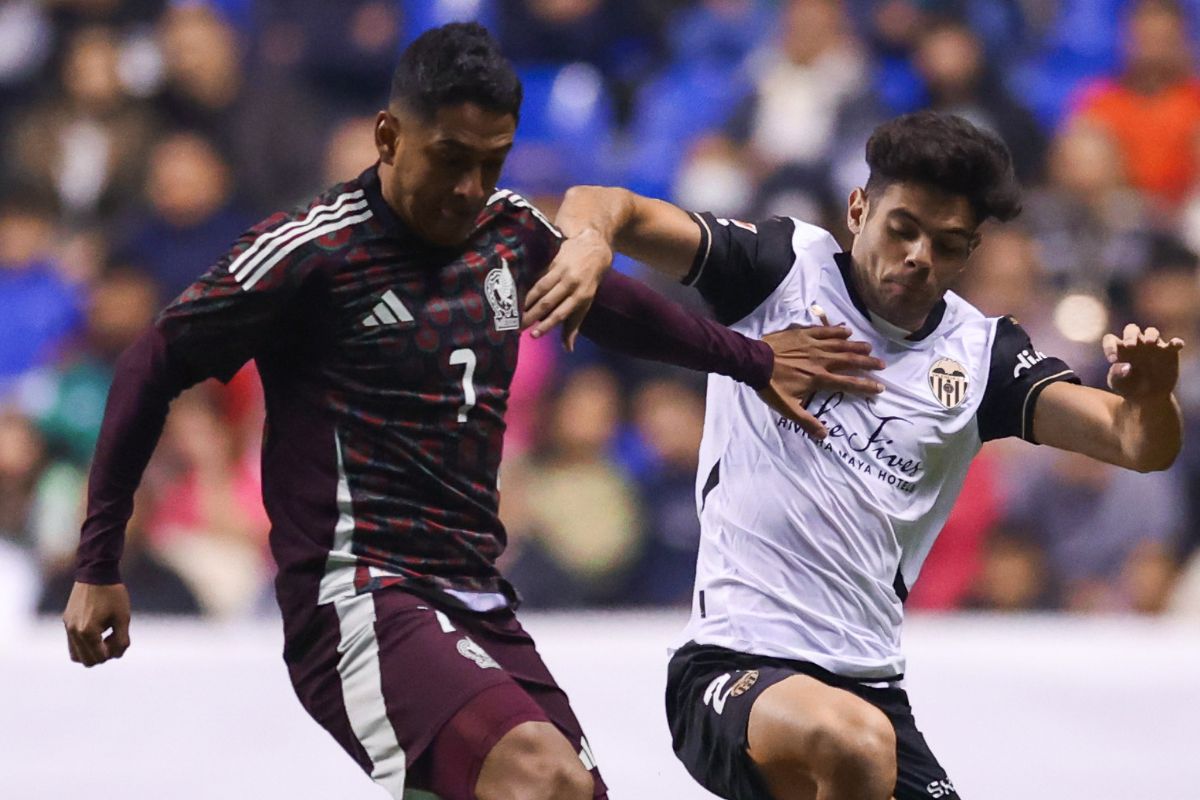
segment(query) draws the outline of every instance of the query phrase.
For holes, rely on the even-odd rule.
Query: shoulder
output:
[[[480,226],[490,222],[515,223],[522,227],[550,235],[557,239],[563,239],[562,234],[546,215],[532,203],[521,195],[509,189],[497,189],[489,199],[480,216]]]
[[[294,265],[308,262],[315,251],[341,247],[350,241],[355,226],[372,218],[373,213],[363,188],[353,181],[336,185],[304,204],[287,211],[273,214],[252,227],[240,236],[228,255],[228,271],[244,289],[251,289],[262,281],[291,271]]]

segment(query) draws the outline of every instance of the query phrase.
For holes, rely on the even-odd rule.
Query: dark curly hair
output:
[[[991,216],[1003,222],[1014,218],[1021,212],[1020,193],[1008,148],[997,136],[976,127],[961,117],[929,111],[921,111],[898,117],[877,127],[866,145],[866,159],[871,172],[866,187],[868,194],[886,189],[888,185],[899,182],[919,183],[967,198],[979,224]]]
[[[475,103],[488,110],[511,114],[518,119],[523,95],[522,85],[512,65],[502,54],[497,43],[486,29],[477,23],[451,23],[425,32],[410,44],[402,54],[392,80],[391,101],[428,118],[443,106],[469,102]]]

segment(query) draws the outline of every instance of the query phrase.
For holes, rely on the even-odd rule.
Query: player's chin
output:
[[[433,244],[445,247],[453,247],[462,245],[467,240],[474,229],[474,218],[465,218],[465,219],[442,217],[426,227],[425,235]]]

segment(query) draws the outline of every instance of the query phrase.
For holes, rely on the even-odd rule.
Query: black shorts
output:
[[[855,680],[837,676],[811,663],[742,653],[711,645],[698,645],[692,642],[677,651],[669,665],[666,700],[667,714],[676,754],[693,777],[708,790],[728,800],[770,800],[771,796],[748,754],[747,730],[752,704],[766,688],[796,674],[808,675],[830,686],[849,691],[883,711],[896,729],[898,778],[894,794],[895,800],[960,800],[956,791],[916,726],[906,692],[898,688],[874,688]]]

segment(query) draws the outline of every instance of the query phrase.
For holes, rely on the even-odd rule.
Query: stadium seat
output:
[[[603,77],[595,67],[582,63],[564,65],[548,65],[523,69],[520,74],[524,87],[524,99],[516,144],[509,159],[505,178],[516,186],[537,185],[551,191],[582,182],[612,182],[613,173],[614,107]]]

